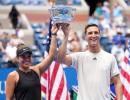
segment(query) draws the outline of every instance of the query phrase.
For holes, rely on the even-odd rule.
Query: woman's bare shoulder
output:
[[[18,71],[13,71],[9,73],[7,79],[11,80],[14,81],[12,80],[17,81],[19,77],[19,76],[17,72]]]

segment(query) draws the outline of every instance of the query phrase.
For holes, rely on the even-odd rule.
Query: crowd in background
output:
[[[49,5],[49,4],[51,0],[0,0],[0,5]],[[56,0],[56,2],[56,4],[60,4],[71,5],[81,5],[81,0]],[[55,0],[52,0],[54,1],[55,1]]]
[[[129,6],[130,4],[130,0],[125,0],[125,1]]]
[[[120,64],[123,60],[124,54],[124,52],[127,46],[126,43],[126,41],[129,37],[130,39],[130,28],[127,24],[124,16],[123,15],[123,9],[120,4],[116,3],[117,4],[113,5],[113,8],[110,8],[110,3],[106,1],[102,4],[101,2],[98,3],[95,11],[92,16],[89,16],[88,21],[87,19],[86,24],[94,23],[98,25],[99,25],[102,34],[101,38],[101,42],[102,48],[108,52],[109,52],[116,56],[119,66]],[[0,37],[1,37],[0,42],[0,64],[4,65],[0,67],[17,67],[16,52],[16,47],[18,43],[22,43],[24,42],[19,36],[19,31],[13,31],[15,32],[10,34],[6,32],[4,32],[2,33]],[[32,27],[34,32],[34,42],[33,47],[37,48],[38,49],[40,53],[37,54],[43,55],[45,50],[46,50],[48,41],[48,23],[39,24],[35,23],[32,23]],[[67,49],[68,47],[68,53],[72,52],[83,51],[87,50],[87,43],[84,37],[84,31],[83,29],[81,33],[76,32],[73,30],[71,30],[71,32],[69,35]],[[58,42],[57,44],[60,45],[62,41],[63,35],[61,31],[59,31],[58,34],[57,38]],[[34,2],[35,0],[22,0],[22,1],[27,2]],[[44,1],[48,1],[46,0],[36,0],[37,2]],[[3,3],[7,0],[3,0],[5,1],[1,1],[1,3]],[[81,1],[79,0],[72,0],[75,1]],[[21,2],[20,0],[16,0],[17,2],[19,1]],[[15,26],[13,27],[17,29],[17,27]],[[82,34],[82,36],[80,35],[78,34]],[[16,1],[15,0],[11,0],[14,1]]]
[[[123,14],[123,10],[122,6],[118,3],[115,3],[111,9],[110,7],[110,3],[106,1],[102,4],[99,2],[97,5],[97,7],[93,15],[89,17],[88,23],[91,24],[89,23],[94,23],[98,25],[99,25],[99,26],[101,30],[102,35],[101,39],[101,43],[103,48],[104,49],[109,52],[116,56],[119,66],[120,66],[120,63],[122,63],[124,55],[124,52],[127,47],[126,42],[130,37],[130,28],[127,24],[125,17]]]

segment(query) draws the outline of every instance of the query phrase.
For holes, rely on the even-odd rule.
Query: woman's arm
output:
[[[35,69],[36,67],[36,71],[38,69],[40,74],[42,74],[48,67],[49,69],[49,67],[54,59],[56,52],[57,47],[57,43],[56,36],[58,34],[56,34],[59,29],[56,25],[53,25],[51,30],[52,34],[51,37],[51,41],[50,48],[48,56],[41,61],[42,62],[37,65],[36,65]]]
[[[6,100],[13,100],[14,92],[15,87],[16,83],[16,73],[15,72],[11,72],[8,76],[6,82]]]

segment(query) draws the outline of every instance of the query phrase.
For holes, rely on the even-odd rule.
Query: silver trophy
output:
[[[53,24],[62,23],[70,23],[72,21],[74,13],[76,10],[77,9],[68,6],[60,5],[56,5],[58,6],[54,6],[50,9],[49,9],[51,16],[51,18],[53,22]]]

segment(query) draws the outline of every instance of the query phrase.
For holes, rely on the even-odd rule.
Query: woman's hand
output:
[[[56,24],[52,26],[51,31],[52,34],[56,34],[58,31],[60,26]]]

